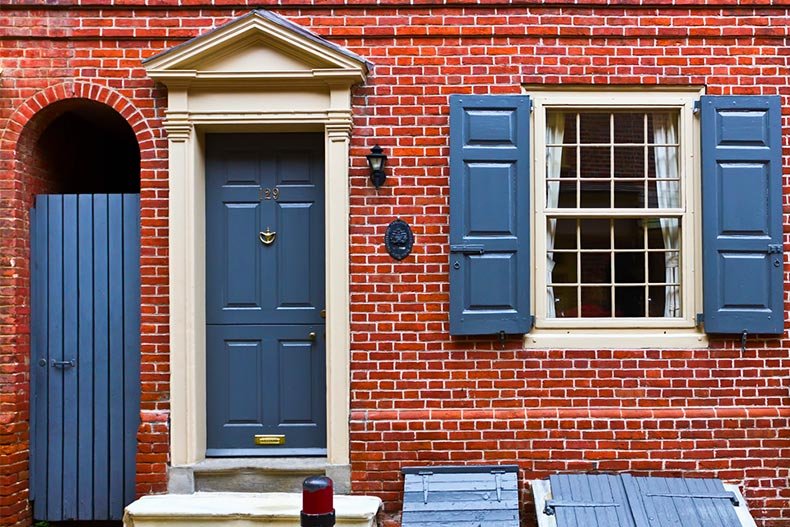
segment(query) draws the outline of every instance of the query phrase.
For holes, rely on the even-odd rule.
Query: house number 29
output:
[[[271,188],[265,187],[261,187],[259,190],[259,200],[278,200],[280,195],[280,191],[278,187]]]

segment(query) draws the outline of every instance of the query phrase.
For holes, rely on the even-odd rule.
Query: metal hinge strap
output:
[[[429,485],[428,477],[434,473],[425,471],[427,472],[419,472],[418,476],[421,476],[422,482],[423,500],[424,504],[428,504],[428,483]]]
[[[768,247],[768,253],[771,254],[781,254],[783,251],[783,245],[781,244],[769,244]]]
[[[699,499],[725,499],[730,501],[733,505],[738,506],[739,502],[737,496],[732,492],[726,492],[719,494],[709,494],[701,493],[697,494],[675,493],[670,492],[662,493],[645,493],[645,496],[650,497],[690,498]]]
[[[620,507],[620,504],[616,503],[604,503],[582,502],[547,500],[544,509],[544,514],[551,516],[555,514],[555,509],[558,507]]]
[[[496,491],[497,501],[500,502],[502,501],[502,483],[501,478],[505,471],[492,471],[493,476],[494,475]]]

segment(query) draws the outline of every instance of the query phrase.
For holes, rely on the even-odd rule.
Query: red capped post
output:
[[[335,511],[333,505],[333,482],[329,477],[323,476],[313,476],[305,479],[302,486],[303,490],[302,494],[303,500],[300,527],[333,527],[335,524]]]

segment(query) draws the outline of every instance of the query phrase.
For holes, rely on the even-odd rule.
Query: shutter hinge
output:
[[[697,313],[695,319],[696,325],[697,327],[701,327],[703,325],[704,321],[704,314],[702,313]]]
[[[783,245],[781,244],[769,244],[768,247],[768,253],[771,254],[781,254],[783,251]]]
[[[532,113],[534,109],[534,106],[532,98],[530,98],[529,101],[529,112]]]
[[[700,112],[701,110],[701,101],[699,100],[695,100],[693,104],[693,113],[696,114]]]

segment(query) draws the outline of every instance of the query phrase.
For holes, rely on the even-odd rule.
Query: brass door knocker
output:
[[[266,231],[259,232],[259,238],[262,244],[267,245],[271,245],[275,240],[277,232],[271,230],[267,227]]]

